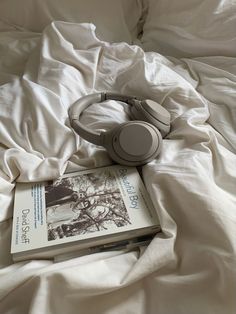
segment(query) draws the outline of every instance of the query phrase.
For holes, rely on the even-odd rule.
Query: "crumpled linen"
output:
[[[0,110],[0,245],[0,313],[143,313],[192,313],[234,313],[236,305],[234,294],[236,283],[235,263],[236,205],[235,190],[236,184],[235,99],[236,70],[234,58],[223,57],[184,59],[167,58],[155,52],[145,52],[139,47],[121,43],[109,44],[96,38],[93,25],[54,22],[40,34],[21,32],[0,32]],[[57,177],[65,172],[112,164],[105,150],[87,142],[73,132],[68,119],[68,109],[78,98],[86,94],[101,91],[110,91],[154,99],[171,112],[171,132],[163,142],[163,150],[158,158],[142,168],[144,181],[160,219],[162,230],[145,250],[140,251],[99,253],[56,263],[50,260],[28,261],[13,264],[10,254],[11,222],[15,182],[39,181]],[[119,123],[129,120],[129,108],[121,102],[109,101],[90,106],[82,116],[82,121],[95,130],[108,129]]]

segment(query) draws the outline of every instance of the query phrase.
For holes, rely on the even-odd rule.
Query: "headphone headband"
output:
[[[77,119],[79,119],[80,114],[89,106],[93,104],[93,103],[97,103],[102,102],[106,100],[115,100],[125,102],[129,104],[132,101],[136,100],[138,98],[131,96],[127,96],[115,93],[107,93],[101,92],[103,93],[96,93],[84,96],[74,103],[70,109],[70,117],[72,120]]]

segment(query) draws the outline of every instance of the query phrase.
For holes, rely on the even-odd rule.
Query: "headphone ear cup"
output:
[[[163,137],[167,135],[169,133],[170,129],[170,115],[168,111],[163,107],[157,103],[150,100],[145,100],[141,102],[142,101],[135,100],[132,104],[130,112],[131,112],[131,116],[133,120],[138,120],[147,122],[155,126],[161,133]]]
[[[104,133],[103,136],[104,147],[106,148],[108,153],[113,160],[118,163],[128,166],[137,166],[145,164],[157,157],[161,150],[162,144],[162,137],[159,131],[152,125],[146,122],[136,121],[132,121],[130,122],[124,123],[118,126],[112,130]]]

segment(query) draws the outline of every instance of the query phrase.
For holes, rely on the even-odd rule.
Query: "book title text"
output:
[[[128,195],[130,202],[130,207],[134,209],[138,209],[139,208],[138,204],[139,204],[138,200],[138,196],[133,185],[132,185],[128,179],[127,173],[127,169],[125,168],[121,168],[120,170],[119,168],[119,173],[120,177]]]

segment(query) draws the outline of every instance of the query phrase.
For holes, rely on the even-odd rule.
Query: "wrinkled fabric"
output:
[[[139,47],[121,43],[109,44],[96,39],[94,25],[54,22],[40,34],[28,32],[0,32],[0,246],[0,313],[22,314],[53,313],[132,313],[175,314],[184,313],[234,314],[235,310],[236,273],[235,269],[236,257],[236,142],[235,138],[236,114],[236,59],[228,57],[205,57],[190,59],[167,58],[155,52],[145,52]],[[171,114],[171,131],[164,140],[161,154],[153,161],[142,168],[144,181],[160,219],[162,230],[145,250],[126,252],[122,251],[99,253],[55,263],[51,260],[37,260],[13,263],[10,254],[14,188],[16,182],[40,181],[55,178],[66,172],[93,167],[110,165],[111,161],[105,150],[82,139],[71,128],[68,116],[68,108],[80,97],[90,93],[104,91],[117,92],[155,100],[165,107]],[[120,123],[130,119],[129,106],[112,100],[90,106],[82,116],[81,121],[94,130],[107,130]]]
[[[183,0],[179,1],[165,0],[146,0],[148,7],[148,12],[146,17],[143,31],[143,35],[141,40],[143,49],[147,51],[153,50],[164,55],[172,56],[180,58],[189,57],[221,56],[236,57],[236,35],[235,31],[236,27],[236,2],[233,0],[213,0],[209,1],[201,0]]]

